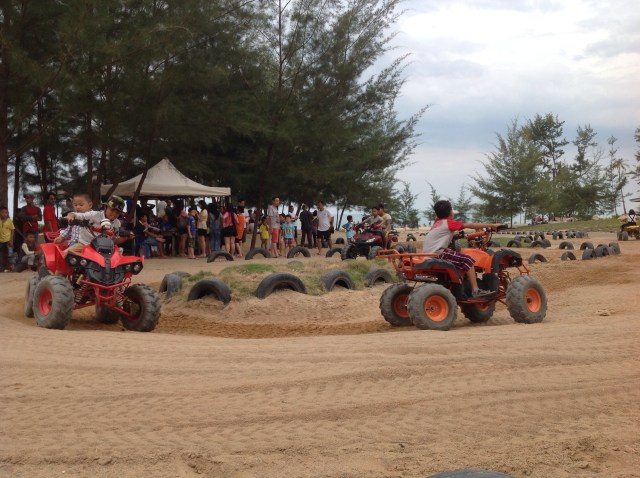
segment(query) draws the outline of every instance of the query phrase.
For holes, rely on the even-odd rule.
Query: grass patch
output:
[[[196,282],[207,277],[213,276],[213,273],[212,273],[208,271],[200,271],[197,273],[193,274],[189,277],[186,279],[190,282]]]
[[[619,229],[621,222],[618,218],[610,218],[608,219],[603,219],[581,220],[569,222],[555,222],[547,224],[535,225],[527,225],[517,226],[512,229],[514,231],[552,231],[556,230],[560,231],[571,230],[590,232],[614,232]]]

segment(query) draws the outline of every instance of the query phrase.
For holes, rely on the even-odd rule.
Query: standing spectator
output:
[[[285,247],[284,235],[283,234],[282,228],[285,223],[285,217],[284,213],[280,213],[278,216],[279,221],[280,225],[280,234],[278,244],[278,249],[281,256]]]
[[[292,221],[292,215],[287,214],[285,218],[285,222],[282,227],[282,231],[284,239],[284,255],[287,256],[289,252],[292,248],[294,244],[294,236],[295,226]]]
[[[15,230],[13,222],[9,217],[9,212],[7,207],[2,206],[0,209],[0,272],[9,272],[11,269],[11,261],[13,257],[14,234]]]
[[[243,241],[246,239],[245,224],[244,206],[238,206],[237,213],[237,223],[236,225],[237,235],[235,239],[235,251],[236,257],[243,257],[242,251]]]
[[[317,236],[318,222],[317,211],[313,211],[312,216],[312,231],[313,247],[315,247],[317,243]]]
[[[206,238],[209,234],[208,227],[208,214],[207,205],[204,200],[199,200],[198,204],[200,211],[197,216],[197,232],[199,252],[198,258],[202,258],[207,257],[207,251]]]
[[[302,210],[299,216],[301,227],[301,236],[300,245],[304,246],[306,241],[309,247],[313,247],[314,245],[312,238],[312,224],[313,216],[308,210],[307,206],[304,203],[302,206]]]
[[[161,217],[165,214],[167,205],[167,202],[165,201],[162,198],[156,201],[156,211],[157,217]]]
[[[189,208],[189,213],[187,217],[188,224],[187,229],[188,240],[187,241],[187,249],[188,255],[186,256],[190,259],[196,259],[195,252],[196,235],[197,231],[197,225],[196,218],[198,213],[196,208],[197,207],[193,206]]]
[[[333,229],[333,222],[334,218],[330,212],[325,206],[324,201],[320,200],[317,203],[317,214],[318,220],[317,239],[316,243],[318,250],[318,255],[321,255],[324,240],[327,242],[328,248],[332,248],[331,236]]]
[[[217,203],[214,202],[209,205],[210,248],[211,252],[219,251],[221,247],[221,242],[222,220],[220,212]]]
[[[236,210],[237,215],[238,219],[242,221],[243,227],[243,234],[241,242],[242,243],[246,242],[246,237],[247,229],[246,225],[249,223],[250,215],[246,212],[246,208],[245,199],[239,199]],[[239,219],[242,214],[243,218]],[[250,213],[250,209],[248,212]]]
[[[180,256],[187,256],[187,252],[188,226],[188,215],[184,208],[184,202],[181,200],[176,200],[175,207],[176,227],[178,238],[178,252]]]
[[[347,243],[351,243],[353,239],[354,235],[354,226],[353,221],[354,223],[353,216],[348,214],[347,219],[347,223],[343,226],[346,232],[346,239]]]
[[[63,207],[62,205],[60,217],[65,217],[69,212],[73,212],[74,208],[73,206],[73,202],[71,197],[68,197],[65,199],[65,203]]]
[[[255,216],[252,209],[249,209],[247,213],[248,220],[247,231],[248,234],[252,234],[255,226]]]
[[[269,237],[269,229],[267,223],[267,217],[263,216],[260,223],[259,230],[261,241],[261,248],[267,249],[267,245]]]
[[[232,209],[231,205],[228,203],[222,206],[222,237],[224,241],[224,250],[230,254],[234,254],[235,244],[235,238],[237,234],[236,223],[237,225],[237,219]]]
[[[291,221],[294,226],[294,245],[298,246],[298,234],[296,222],[298,220],[298,216],[295,214],[294,207],[293,205],[289,205],[288,209],[288,213],[291,217]]]
[[[47,200],[44,207],[43,217],[44,219],[44,232],[52,233],[58,231],[59,229],[57,217],[55,209],[56,201],[56,195],[53,193],[49,193],[47,196]],[[45,233],[45,242],[53,242],[47,236]]]
[[[33,204],[34,200],[34,195],[30,193],[25,193],[24,198],[27,204],[22,208],[20,213],[23,224],[22,231],[23,235],[26,239],[26,233],[30,232],[34,232],[36,244],[38,242],[39,228],[38,220],[42,220],[42,214],[41,209]]]
[[[272,257],[276,258],[280,256],[278,250],[280,227],[279,216],[278,212],[279,202],[279,196],[273,196],[271,205],[267,209],[267,221],[269,228],[269,233],[271,240],[271,253]]]

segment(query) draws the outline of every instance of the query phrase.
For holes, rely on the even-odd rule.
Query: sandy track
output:
[[[203,302],[187,312],[176,304],[166,306],[157,334],[119,332],[119,327],[94,324],[88,311],[76,317],[67,331],[42,330],[20,316],[25,275],[1,275],[0,282],[6,297],[0,322],[0,476],[102,476],[357,477],[421,477],[447,469],[474,467],[493,469],[519,477],[639,477],[640,461],[640,326],[637,320],[640,242],[622,243],[623,255],[586,262],[559,263],[559,251],[545,252],[553,262],[531,266],[548,291],[550,306],[546,322],[531,326],[514,324],[503,305],[486,325],[472,325],[461,317],[450,332],[428,332],[407,328],[391,330],[380,317],[377,302],[382,289],[343,292],[314,298],[283,292],[261,301],[250,299],[226,308]],[[157,285],[165,271],[204,266],[168,261],[150,261],[144,278]]]

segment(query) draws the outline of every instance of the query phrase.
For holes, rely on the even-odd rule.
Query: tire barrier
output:
[[[218,279],[202,279],[194,284],[188,294],[187,301],[197,300],[205,297],[212,296],[226,305],[231,301],[231,291],[227,285],[222,281]]]
[[[305,257],[308,258],[311,256],[309,251],[306,247],[300,246],[295,246],[288,252],[287,257],[289,259],[295,258],[298,254],[300,254]]]
[[[563,241],[563,242],[559,244],[559,249],[564,250],[564,249],[573,250],[574,248],[574,246],[572,242],[567,241]]]
[[[537,262],[545,263],[547,260],[545,256],[541,254],[537,253],[535,253],[530,256],[528,260],[528,264],[533,264]]]
[[[570,251],[567,251],[562,254],[560,259],[563,261],[572,260],[576,260],[576,257],[574,253]]]
[[[339,286],[349,290],[352,290],[356,288],[355,284],[353,280],[347,272],[340,270],[332,270],[322,275],[320,279],[323,285],[324,289],[328,292],[332,291],[336,286]]]
[[[249,250],[245,256],[245,260],[249,260],[253,259],[256,255],[261,255],[265,258],[270,258],[272,257],[270,251],[264,248],[254,248]]]
[[[306,288],[301,279],[294,275],[289,273],[273,273],[262,280],[258,286],[256,292],[256,297],[263,299],[270,295],[276,290],[287,289],[300,293],[307,294]]]
[[[325,257],[329,258],[333,256],[335,254],[341,255],[342,247],[332,247],[326,252]]]
[[[207,259],[207,263],[213,262],[220,258],[224,258],[228,261],[232,261],[234,260],[233,256],[229,253],[225,251],[215,251],[209,255]]]
[[[380,283],[392,283],[393,279],[392,275],[388,270],[381,268],[372,268],[365,274],[364,279],[364,287],[372,287]]]

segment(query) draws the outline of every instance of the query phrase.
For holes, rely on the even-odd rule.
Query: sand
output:
[[[473,325],[460,314],[454,328],[446,332],[420,331],[412,327],[392,328],[380,316],[378,301],[384,287],[353,291],[337,291],[317,298],[282,290],[264,300],[253,298],[232,301],[226,308],[212,300],[164,303],[160,326],[152,333],[135,333],[94,322],[91,309],[76,312],[67,330],[44,330],[21,314],[27,274],[1,274],[0,284],[3,295],[0,324],[0,476],[21,477],[83,476],[90,477],[425,477],[448,469],[485,468],[518,477],[640,477],[640,324],[639,319],[640,241],[621,242],[622,255],[589,261],[561,262],[557,241],[544,253],[550,262],[529,266],[548,291],[549,309],[544,323],[532,325],[515,324],[501,303],[490,322]],[[165,273],[175,271],[221,270],[227,263],[167,259],[149,261],[137,281],[157,287]],[[591,234],[593,243],[613,241],[613,234]]]

